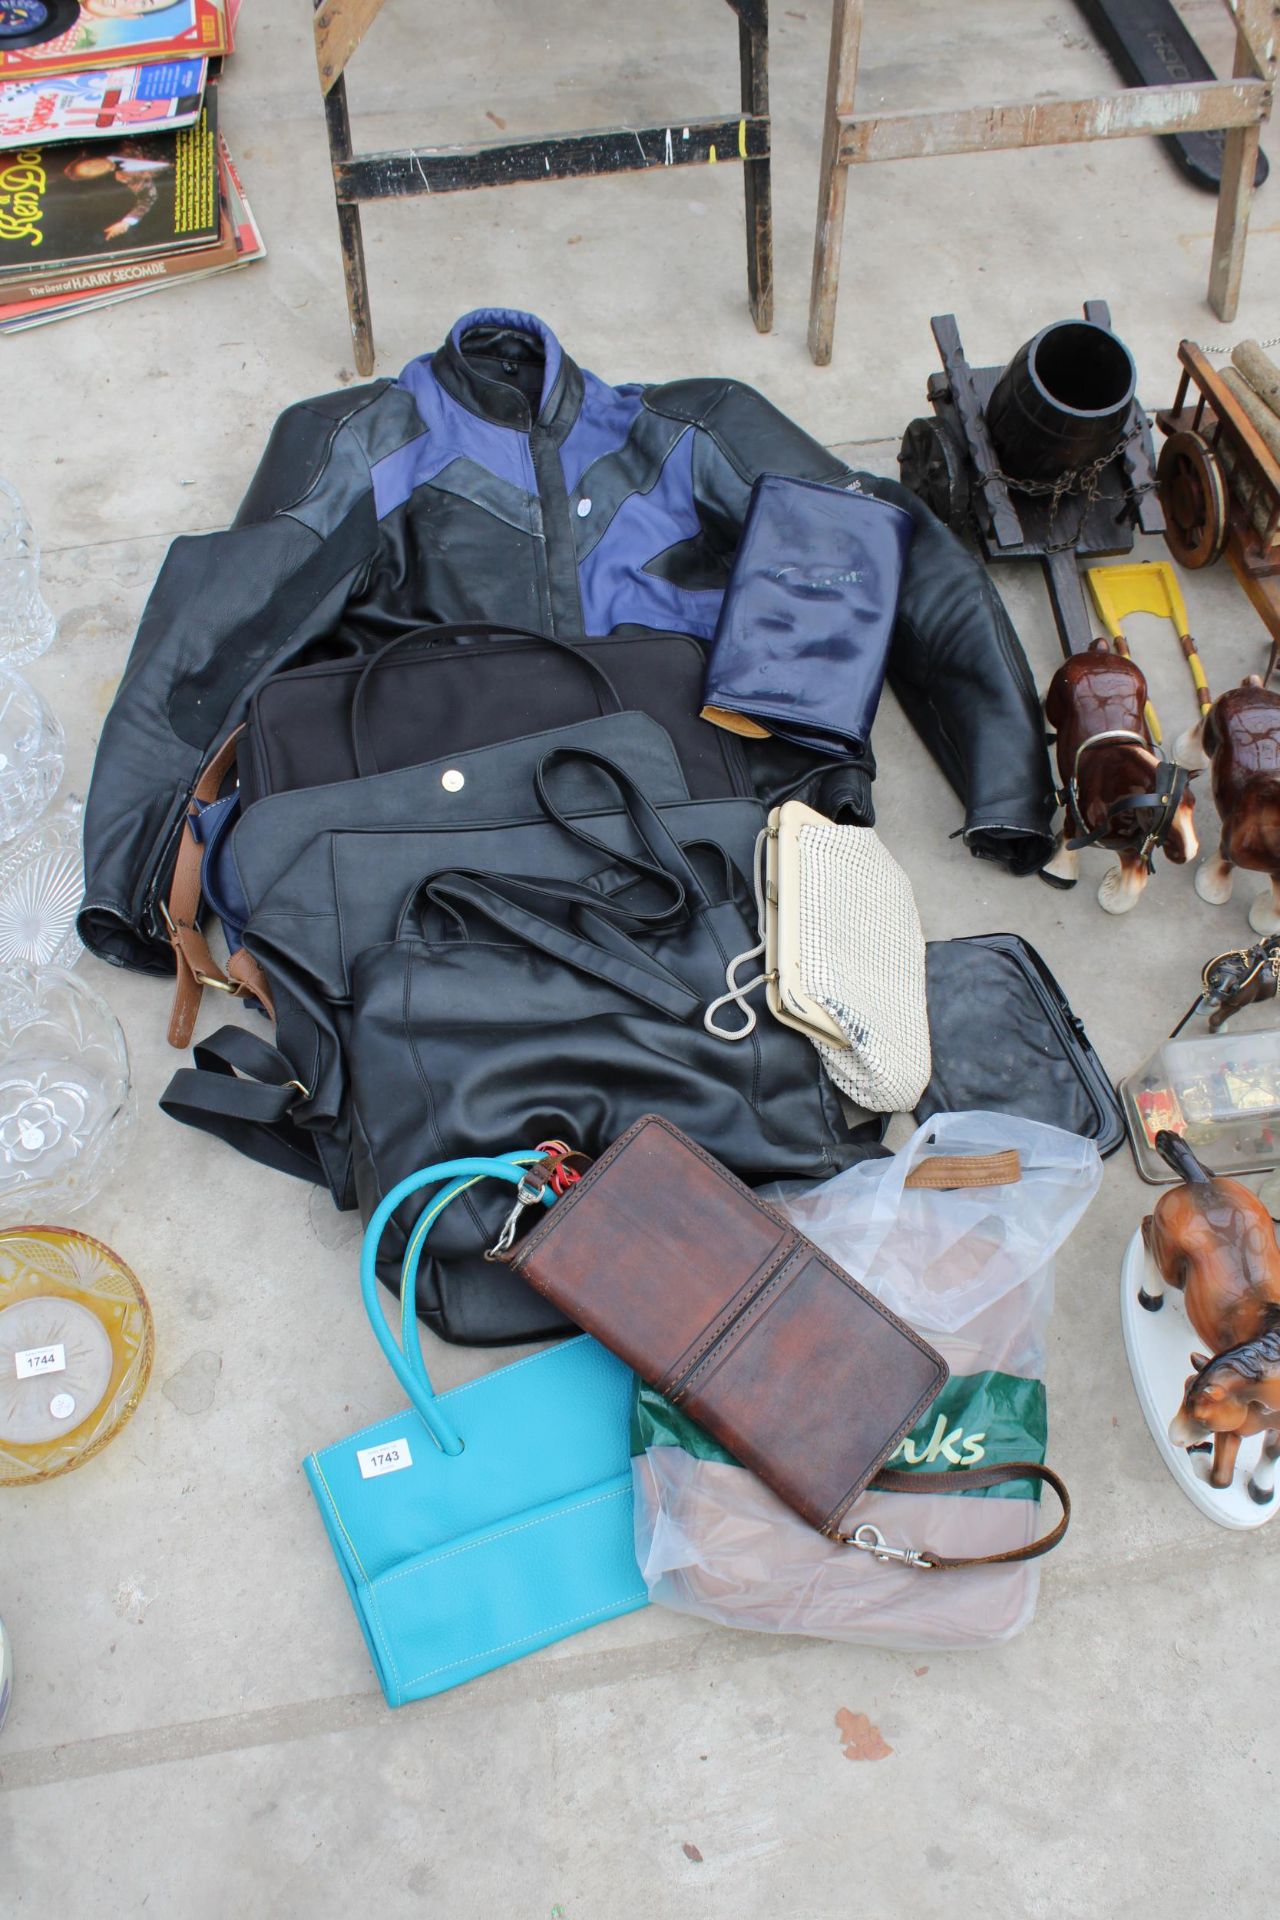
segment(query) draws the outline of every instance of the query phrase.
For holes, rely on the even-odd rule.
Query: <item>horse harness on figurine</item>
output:
[[[1190,781],[1190,772],[1161,756],[1157,762],[1155,791],[1121,796],[1109,805],[1100,825],[1091,831],[1080,833],[1066,841],[1067,848],[1073,851],[1096,844],[1107,835],[1116,816],[1126,811],[1145,812],[1156,811],[1156,819],[1142,842],[1138,856],[1150,873],[1154,870],[1153,857],[1169,833]],[[1085,825],[1080,804],[1078,781],[1081,757],[1087,749],[1106,743],[1121,742],[1141,747],[1144,751],[1155,752],[1151,742],[1133,729],[1109,729],[1090,736],[1079,743],[1067,790],[1059,795],[1081,828]]]

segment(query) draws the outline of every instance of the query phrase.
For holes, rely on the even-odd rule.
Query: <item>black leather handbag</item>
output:
[[[705,1029],[703,1011],[722,989],[726,962],[754,942],[754,914],[740,862],[750,857],[744,843],[732,858],[702,835],[682,847],[669,826],[676,809],[655,810],[620,768],[611,773],[641,852],[616,859],[591,822],[567,817],[551,799],[544,762],[538,789],[565,841],[609,863],[610,889],[475,871],[439,871],[410,892],[396,938],[361,954],[353,969],[353,1002],[348,1034],[356,1185],[366,1219],[387,1191],[418,1165],[480,1153],[497,1137],[532,1144],[556,1137],[594,1156],[645,1112],[660,1111],[748,1182],[824,1177],[872,1151],[879,1131],[854,1139],[815,1051],[799,1033],[763,1019],[748,1039],[732,1044]],[[557,1312],[506,1269],[482,1258],[499,1233],[510,1197],[486,1189],[468,1195],[437,1224],[419,1274],[417,1311],[440,1336],[474,1345],[537,1338],[565,1328]],[[379,1274],[392,1288],[422,1202],[415,1196],[398,1209],[383,1236]]]
[[[748,874],[764,810],[750,799],[690,800],[669,742],[647,715],[622,714],[328,789],[321,817],[337,824],[319,832],[312,790],[274,796],[251,808],[231,837],[231,872],[245,922],[244,945],[266,974],[276,1009],[276,1043],[256,1031],[225,1026],[196,1045],[192,1065],[175,1073],[160,1103],[170,1117],[213,1134],[253,1159],[328,1187],[338,1207],[354,1206],[349,1109],[348,1033],[354,964],[365,947],[394,938],[404,898],[422,879],[459,866],[589,884],[603,894],[625,885],[633,908],[665,904],[671,891],[663,873],[646,860],[631,817],[619,801],[615,775],[618,765],[655,800],[671,834],[679,844],[710,844],[740,877]],[[445,773],[462,774],[462,785],[444,784]],[[553,771],[554,802],[541,769]],[[580,820],[586,837],[565,829]]]

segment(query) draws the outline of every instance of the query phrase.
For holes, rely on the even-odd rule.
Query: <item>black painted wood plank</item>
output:
[[[360,154],[334,164],[335,187],[340,201],[357,201],[467,190],[519,183],[655,169],[724,160],[761,159],[770,155],[768,116],[740,115],[727,118],[654,127],[600,129],[471,147],[427,148]]]

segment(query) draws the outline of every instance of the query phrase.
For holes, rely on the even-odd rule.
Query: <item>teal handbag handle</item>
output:
[[[440,1410],[417,1345],[416,1328],[410,1328],[413,1337],[403,1347],[397,1342],[380,1304],[376,1265],[377,1253],[383,1231],[396,1208],[411,1194],[433,1184],[450,1183],[445,1193],[428,1206],[409,1241],[401,1281],[407,1282],[410,1301],[416,1297],[416,1274],[422,1246],[432,1223],[444,1206],[479,1178],[495,1177],[518,1187],[526,1165],[546,1157],[541,1153],[488,1158],[466,1158],[434,1164],[403,1179],[382,1200],[366,1228],[361,1251],[361,1290],[371,1326],[395,1375],[442,1451],[453,1456],[463,1451],[463,1438]],[[544,1204],[551,1204],[555,1197],[548,1183],[541,1196]]]
[[[417,1278],[423,1244],[435,1220],[448,1204],[484,1177],[479,1174],[457,1179],[430,1201],[419,1217],[407,1242],[401,1266],[400,1287],[401,1301],[400,1344],[403,1355],[427,1392],[433,1392],[423,1356],[416,1323]],[[498,1159],[520,1168],[546,1158],[545,1152],[521,1150],[499,1155]]]

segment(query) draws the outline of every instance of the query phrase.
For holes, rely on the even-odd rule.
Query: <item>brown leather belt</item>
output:
[[[240,728],[234,731],[206,764],[192,792],[182,830],[169,897],[160,909],[174,953],[176,966],[175,990],[167,1034],[169,1045],[182,1050],[190,1043],[205,987],[257,1001],[274,1021],[275,1014],[270,989],[262,968],[243,947],[229,957],[225,970],[217,964],[199,923],[202,903],[201,876],[202,849],[191,825],[200,808],[215,801],[235,761]]]

